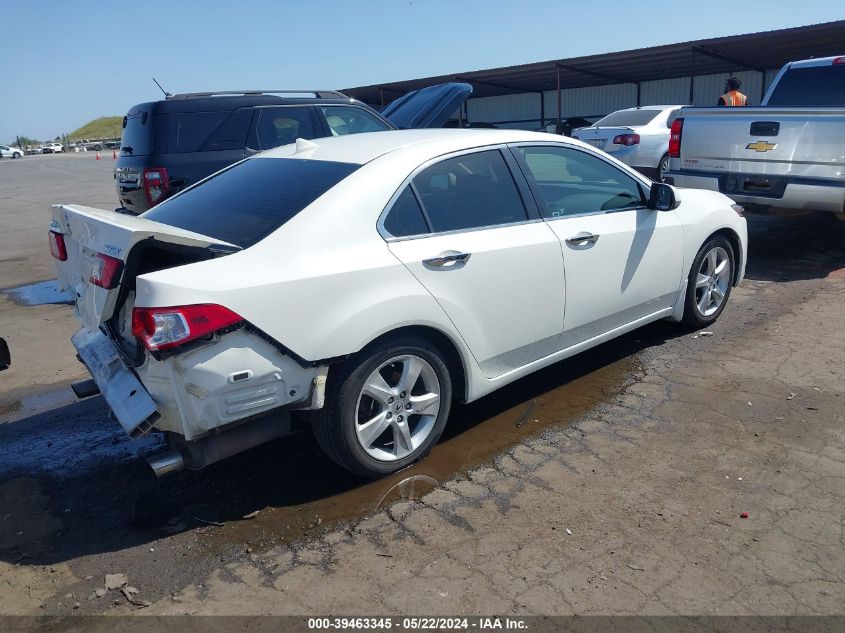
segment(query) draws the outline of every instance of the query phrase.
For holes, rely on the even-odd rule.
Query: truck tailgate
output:
[[[845,168],[845,154],[841,151],[845,143],[845,109],[833,108],[790,108],[759,107],[755,108],[687,108],[679,115],[684,118],[681,147],[680,168],[685,171],[718,172],[841,179]]]

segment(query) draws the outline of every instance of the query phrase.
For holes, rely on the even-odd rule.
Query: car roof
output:
[[[385,131],[314,139],[271,149],[254,157],[259,158],[298,158],[364,164],[388,153],[410,148],[429,154],[433,157],[446,153],[488,145],[534,141],[542,141],[558,143],[570,141],[561,136],[530,131],[474,128],[438,128],[428,129]]]
[[[272,105],[350,105],[365,107],[362,102],[352,99],[309,97],[293,97],[266,94],[262,95],[249,95],[200,97],[185,99],[168,99],[138,104],[130,108],[129,112],[140,110],[151,110],[157,113],[190,112],[221,111],[230,111],[242,107]]]
[[[624,109],[619,111],[651,110],[663,110],[679,108],[684,107],[683,105],[666,105],[657,104],[651,105],[640,106],[629,108]]]
[[[795,61],[791,62],[788,64],[790,68],[797,68],[834,65],[835,60],[845,57],[845,55],[839,55],[837,56],[833,56],[821,58],[817,58]]]

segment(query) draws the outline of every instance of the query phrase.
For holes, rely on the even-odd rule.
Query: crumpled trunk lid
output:
[[[77,317],[84,326],[93,331],[99,330],[100,325],[112,317],[116,308],[121,286],[127,281],[124,277],[110,290],[91,283],[90,278],[98,259],[98,253],[121,260],[125,264],[133,247],[142,241],[149,240],[197,248],[208,248],[214,246],[239,250],[238,247],[210,237],[143,218],[100,209],[75,205],[54,205],[52,209],[53,220],[50,229],[63,235],[68,259],[64,261],[54,260],[57,276],[62,287],[71,293],[75,300]]]

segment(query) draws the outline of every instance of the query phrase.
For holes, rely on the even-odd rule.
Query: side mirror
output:
[[[8,369],[11,363],[11,359],[9,349],[4,339],[0,338],[0,371],[3,370]]]
[[[651,187],[648,205],[649,208],[661,211],[667,211],[679,207],[680,201],[676,196],[675,189],[671,186],[664,183],[653,182]]]

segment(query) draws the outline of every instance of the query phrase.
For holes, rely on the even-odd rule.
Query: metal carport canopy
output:
[[[813,57],[821,57],[845,54],[845,20],[741,35],[715,38],[609,53],[540,62],[351,88],[342,91],[348,95],[373,105],[383,105],[409,91],[448,81],[462,81],[473,84],[473,98],[611,84],[628,83],[748,70],[762,72],[782,66],[786,62]]]

